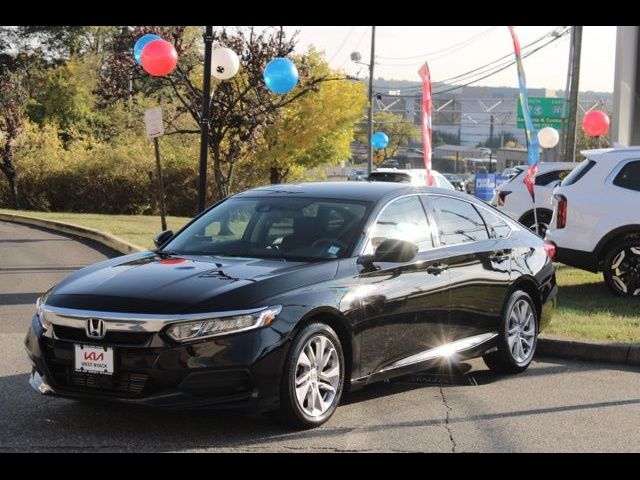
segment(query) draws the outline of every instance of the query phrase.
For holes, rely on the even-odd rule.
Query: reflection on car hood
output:
[[[245,309],[260,306],[259,302],[279,293],[334,278],[338,263],[333,261],[310,263],[285,261],[280,259],[270,259],[188,256],[161,256],[148,252],[114,259],[85,268],[68,277],[55,288],[46,299],[46,305],[85,310],[138,313],[196,313],[225,310]]]

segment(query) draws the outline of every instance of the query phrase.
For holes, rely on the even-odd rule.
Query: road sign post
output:
[[[154,145],[158,184],[158,191],[161,220],[161,225],[162,231],[167,231],[165,198],[163,176],[160,156],[159,143],[158,138],[164,134],[164,128],[161,108],[155,108],[145,111],[145,128],[147,136],[154,141]]]

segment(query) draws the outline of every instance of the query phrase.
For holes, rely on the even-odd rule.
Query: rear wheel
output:
[[[493,371],[500,373],[520,373],[528,367],[533,358],[537,344],[538,323],[537,312],[530,297],[526,292],[519,290],[511,295],[505,308],[499,332],[497,350],[484,356],[483,359],[488,367]]]
[[[616,295],[621,296],[636,297],[640,296],[640,239],[638,235],[634,237],[628,237],[615,243],[605,257],[603,264],[603,274],[605,282],[611,291]]]
[[[323,323],[312,323],[302,329],[294,339],[287,362],[281,388],[281,413],[285,423],[298,428],[310,428],[319,426],[330,418],[339,404],[344,384],[345,371],[343,354],[340,342],[332,328]]]
[[[537,209],[537,224],[533,211],[524,216],[521,222],[523,224],[532,231],[540,236],[544,238],[548,229],[550,225],[553,213],[551,211],[544,209]]]

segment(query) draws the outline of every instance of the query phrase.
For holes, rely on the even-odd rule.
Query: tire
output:
[[[606,284],[614,295],[626,297],[640,297],[640,235],[633,235],[616,242],[609,250],[604,258],[603,267],[603,275]]]
[[[524,225],[530,230],[544,238],[547,231],[550,225],[552,218],[553,212],[545,209],[541,209],[537,208],[537,217],[539,228],[536,232],[536,226],[535,217],[533,211],[525,215],[522,219],[520,223]]]
[[[281,418],[286,425],[300,429],[306,429],[320,426],[332,416],[340,401],[344,385],[345,370],[342,346],[334,330],[325,323],[315,322],[304,327],[293,340],[285,366],[281,387]],[[324,349],[320,359],[314,358],[319,349]],[[299,381],[306,377],[304,384]],[[325,365],[320,364],[326,359]]]
[[[534,357],[537,344],[538,328],[539,323],[537,311],[531,298],[526,292],[517,289],[509,298],[504,309],[497,342],[497,350],[483,356],[483,360],[489,369],[497,373],[520,373],[527,369]],[[528,347],[525,339],[528,339],[530,344]],[[519,351],[518,342],[522,350]],[[512,330],[511,337],[508,333]]]

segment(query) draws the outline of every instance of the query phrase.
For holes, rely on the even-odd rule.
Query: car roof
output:
[[[264,197],[271,197],[276,196],[281,197],[297,195],[305,197],[368,201],[376,202],[386,197],[403,195],[409,193],[445,193],[453,196],[454,191],[447,189],[432,187],[409,185],[405,183],[387,182],[344,182],[320,182],[289,184],[272,185],[260,187],[242,192],[234,196],[253,197],[257,196]],[[462,196],[455,191],[456,196]]]
[[[582,150],[581,153],[588,158],[595,161],[608,158],[614,160],[625,158],[629,155],[640,155],[640,146],[631,146],[627,147],[619,147],[598,149],[586,150]]]

